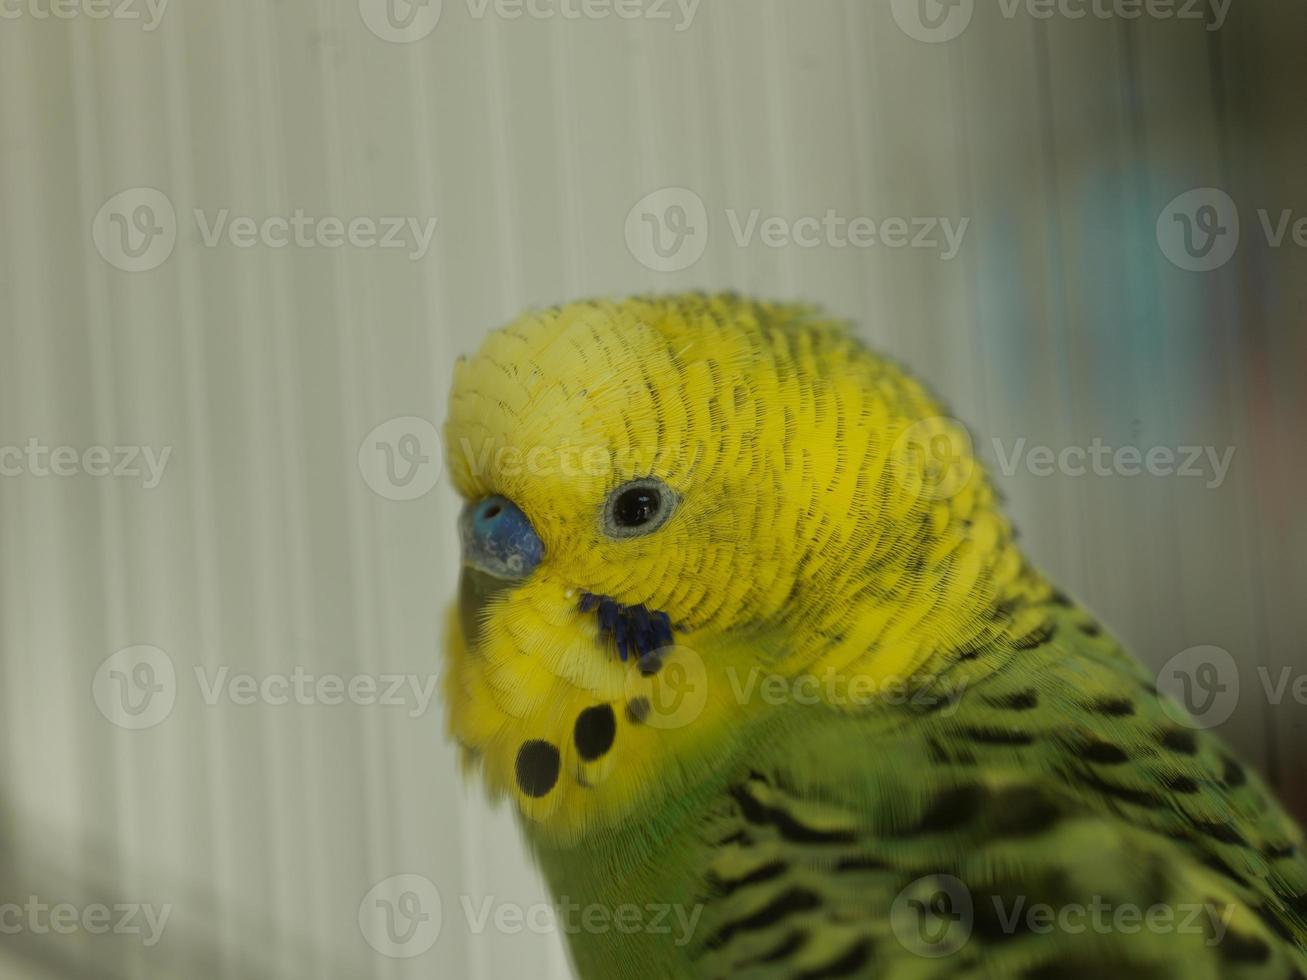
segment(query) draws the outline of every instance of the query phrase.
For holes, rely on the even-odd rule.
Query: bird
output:
[[[445,464],[459,496],[460,583],[446,622],[442,687],[447,727],[466,775],[512,807],[554,902],[575,971],[580,978],[1150,978],[1303,978],[1307,973],[1307,873],[1302,832],[1256,772],[1180,703],[1090,613],[1029,562],[966,430],[909,371],[865,345],[848,323],[810,304],[698,293],[580,301],[526,312],[456,363],[444,431]]]

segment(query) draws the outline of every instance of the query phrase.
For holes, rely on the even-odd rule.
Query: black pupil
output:
[[[660,505],[660,495],[656,489],[644,487],[630,489],[622,493],[616,502],[614,514],[617,523],[626,527],[637,527],[647,523],[656,516]]]

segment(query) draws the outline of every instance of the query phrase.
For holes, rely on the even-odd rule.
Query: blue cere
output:
[[[505,496],[488,496],[466,508],[460,521],[464,563],[501,579],[523,579],[540,564],[544,555],[543,544],[529,520],[519,507]]]

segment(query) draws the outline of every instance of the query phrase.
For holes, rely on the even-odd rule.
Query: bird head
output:
[[[512,794],[529,820],[567,838],[630,816],[652,792],[668,792],[713,767],[731,736],[771,706],[749,684],[762,671],[784,678],[837,665],[875,678],[909,674],[942,648],[977,641],[976,610],[1001,595],[1003,580],[1016,577],[1006,529],[964,430],[941,412],[917,381],[863,347],[844,326],[807,307],[696,295],[568,305],[527,315],[494,333],[456,369],[445,434],[447,464],[464,505],[459,527],[462,550],[460,593],[450,623],[445,687],[452,733],[494,792]]]

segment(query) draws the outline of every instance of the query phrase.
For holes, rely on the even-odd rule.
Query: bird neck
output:
[[[999,646],[1014,650],[1029,644],[1047,628],[1049,602],[1056,596],[1052,586],[1023,556],[1009,521],[997,508],[993,491],[982,480],[965,500],[942,501],[876,535],[867,536],[845,553],[834,551],[805,558],[806,574],[775,622],[790,634],[776,672],[839,680],[848,688],[860,687],[868,695],[918,685],[980,651]]]

